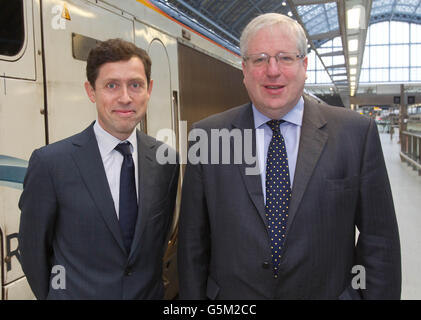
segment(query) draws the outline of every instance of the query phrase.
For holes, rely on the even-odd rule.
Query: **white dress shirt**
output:
[[[301,97],[296,106],[282,118],[285,122],[280,125],[280,129],[281,133],[284,138],[287,151],[288,162],[290,177],[290,184],[292,189],[298,153],[303,115],[304,111],[304,99]],[[255,128],[264,130],[264,135],[262,135],[262,140],[259,139],[259,135],[256,135],[256,146],[259,165],[260,166],[262,189],[265,202],[266,200],[266,162],[269,145],[272,138],[272,131],[266,122],[273,120],[260,113],[254,105],[252,104]]]
[[[116,210],[117,216],[119,218],[119,199],[120,177],[121,168],[123,160],[123,156],[121,153],[114,149],[117,145],[125,141],[130,142],[135,171],[136,190],[138,195],[138,150],[136,130],[135,128],[127,140],[122,141],[110,134],[102,128],[97,120],[94,125],[94,130],[104,167],[106,175]]]

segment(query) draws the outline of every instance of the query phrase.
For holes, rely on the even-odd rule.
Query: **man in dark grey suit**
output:
[[[228,139],[231,164],[220,163],[224,147],[212,141],[208,143],[209,149],[194,148],[203,152],[200,163],[191,161],[187,166],[184,178],[179,230],[178,264],[180,293],[182,299],[399,299],[401,289],[401,269],[399,236],[390,187],[375,122],[352,111],[326,105],[303,93],[307,66],[307,44],[304,31],[298,23],[288,17],[277,14],[266,14],[253,19],[244,30],[241,39],[244,81],[252,103],[234,108],[196,123],[193,127],[214,138],[216,131],[242,132],[243,144],[235,143],[238,133]],[[256,156],[261,174],[252,174],[250,160],[245,152],[247,145]],[[232,160],[244,150],[243,161],[239,164]],[[247,139],[246,131],[253,132],[252,139]],[[360,233],[356,242],[356,227]]]
[[[86,91],[91,101],[97,105],[98,120],[82,132],[66,139],[34,151],[31,157],[19,205],[22,210],[19,237],[19,245],[22,266],[32,290],[38,299],[163,299],[162,262],[174,207],[179,169],[177,164],[158,164],[156,152],[161,143],[139,131],[135,128],[145,114],[152,88],[151,71],[151,60],[145,51],[128,42],[118,39],[112,39],[101,43],[92,49],[88,57]]]

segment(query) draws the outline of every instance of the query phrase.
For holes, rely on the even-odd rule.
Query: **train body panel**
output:
[[[19,220],[20,214],[18,203],[29,158],[33,150],[42,146],[62,139],[81,131],[96,119],[96,109],[86,95],[83,84],[86,80],[85,70],[87,54],[96,41],[119,37],[134,43],[148,51],[152,59],[152,78],[154,84],[146,118],[138,127],[150,135],[158,138],[179,150],[181,145],[185,146],[186,133],[182,132],[186,125],[179,126],[179,120],[186,120],[191,124],[204,116],[244,102],[247,98],[241,81],[240,58],[234,54],[170,18],[146,0],[119,1],[115,0],[98,1],[86,0],[16,0],[17,7],[5,11],[21,23],[24,33],[19,49],[14,43],[0,42],[0,187],[1,299],[26,299],[34,298],[19,263],[18,240]],[[167,287],[166,298],[174,298],[177,293],[176,268],[176,236],[179,198],[178,199],[171,239],[164,261],[164,276]],[[208,96],[203,96],[205,103],[190,98],[191,93],[190,86],[195,90],[200,87],[205,88],[209,97],[224,92],[234,97],[228,106],[222,98],[209,103]],[[188,66],[179,64],[185,51],[193,51],[198,60],[194,66],[197,79],[183,84]],[[211,75],[216,64],[228,72],[220,83]],[[203,104],[204,112],[191,112],[193,108],[201,109]],[[226,81],[238,84],[235,86],[226,86]],[[162,135],[162,129],[175,133]],[[183,108],[183,100],[189,106]],[[5,16],[2,22],[11,17]]]

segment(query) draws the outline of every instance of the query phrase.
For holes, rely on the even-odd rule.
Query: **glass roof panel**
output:
[[[395,7],[395,11],[399,13],[405,13],[410,14],[414,11],[414,7],[405,5],[398,5]]]
[[[421,23],[421,0],[373,0],[371,12],[370,23],[374,23],[382,21],[402,21],[416,23]]]
[[[396,3],[399,4],[407,5],[412,6],[418,6],[419,4],[419,0],[397,0]]]
[[[376,7],[373,6],[372,10],[371,11],[371,15],[380,15],[385,14],[392,11],[392,6],[388,6]]]
[[[337,6],[336,2],[331,2],[329,3],[321,4],[305,5],[297,6],[297,12],[301,19],[304,24],[307,31],[310,36],[316,34],[325,33],[339,29],[338,17]]]

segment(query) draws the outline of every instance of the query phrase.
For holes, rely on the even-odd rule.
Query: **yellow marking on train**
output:
[[[69,11],[65,3],[63,5],[63,10],[61,16],[64,19],[71,21],[71,19]]]

